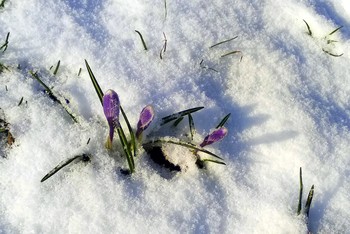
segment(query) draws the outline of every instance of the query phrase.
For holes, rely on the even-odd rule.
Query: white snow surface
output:
[[[350,46],[350,4],[348,0],[217,0],[213,1],[113,0],[15,1],[8,0],[0,11],[0,45],[5,41],[6,34],[10,32],[8,49],[0,54],[0,62],[9,68],[0,74],[0,108],[16,141],[13,145],[0,150],[0,233],[307,233],[349,233],[350,221]],[[226,166],[209,163],[207,169],[198,169],[195,165],[170,177],[163,176],[171,173],[152,162],[143,150],[135,160],[136,172],[129,177],[120,173],[120,168],[127,168],[126,160],[116,138],[113,151],[108,151],[104,146],[108,131],[108,125],[84,64],[84,58],[88,61],[103,90],[112,89],[117,92],[131,123],[135,128],[141,109],[148,104],[153,105],[156,113],[153,129],[162,117],[191,107],[204,106],[203,110],[193,114],[197,132],[195,140],[198,144],[220,121],[228,113],[232,114],[226,125],[230,133],[220,142],[206,148],[225,159]],[[35,70],[58,96],[69,99],[69,107],[79,118],[79,124],[74,123],[61,106],[51,100],[37,81],[28,73]],[[296,215],[299,193],[299,167],[303,167],[303,205],[311,185],[316,185],[309,218]],[[61,161],[83,153],[92,154],[91,163],[75,162],[42,183],[41,178]],[[325,36],[340,26],[344,27],[328,37],[339,42],[327,44]],[[172,154],[186,154],[186,149],[172,146]],[[188,131],[186,120],[175,130],[181,133]],[[167,47],[162,60],[159,55],[166,35]],[[141,31],[148,48],[146,52],[136,31]],[[216,43],[236,36],[234,40],[209,48]],[[62,62],[56,76],[52,71],[58,61]],[[340,58],[326,54],[323,49],[334,54],[344,53]],[[309,24],[312,32],[311,38],[303,19]],[[242,52],[221,57],[232,50]],[[23,104],[17,106],[22,96]]]

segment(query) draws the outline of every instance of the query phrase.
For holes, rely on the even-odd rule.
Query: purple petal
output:
[[[139,136],[150,124],[153,121],[154,117],[154,110],[152,106],[150,105],[146,105],[148,106],[144,107],[140,114],[140,117],[137,126],[137,130],[136,135]]]
[[[108,90],[107,90],[103,97],[103,105],[104,113],[106,117],[109,124],[115,126],[119,125],[119,112],[120,104],[118,94],[114,91],[110,89]]]
[[[114,130],[115,127],[119,126],[119,111],[120,105],[119,98],[116,92],[110,89],[108,90],[107,90],[103,97],[103,105],[104,113],[108,122],[109,128],[109,132],[108,145],[106,142],[106,146],[110,146],[107,148],[110,148],[113,140]]]
[[[223,127],[216,129],[213,132],[206,136],[202,143],[199,145],[202,147],[206,146],[221,140],[222,139],[226,136],[228,132],[227,128]]]

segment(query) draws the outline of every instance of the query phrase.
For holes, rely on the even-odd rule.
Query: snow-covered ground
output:
[[[350,221],[350,45],[350,4],[348,0],[238,0],[192,1],[137,0],[133,1],[113,0],[18,1],[6,0],[4,8],[0,9],[0,46],[4,43],[8,32],[10,32],[8,48],[4,53],[0,52],[0,62],[7,67],[0,75],[0,118],[9,123],[8,128],[16,141],[10,148],[6,143],[2,132],[0,155],[0,233],[306,233],[308,229],[313,233],[349,233]],[[148,104],[152,104],[157,115],[152,127],[156,127],[162,117],[181,110],[201,106],[206,108],[193,114],[197,133],[195,140],[198,144],[228,112],[232,114],[226,125],[230,133],[224,140],[206,148],[225,158],[226,166],[209,163],[207,169],[198,169],[194,164],[186,170],[169,177],[169,172],[153,163],[144,151],[135,159],[136,171],[131,177],[120,174],[120,168],[127,168],[127,162],[115,139],[114,151],[108,151],[104,146],[108,130],[108,125],[84,64],[84,58],[88,61],[103,90],[115,89],[131,123],[135,128],[141,109]],[[296,215],[299,193],[299,167],[303,168],[304,190],[303,203],[312,184],[316,185],[308,222],[305,217]],[[54,103],[43,91],[42,87],[28,72],[35,71],[57,96],[68,99],[71,111],[78,116],[79,124],[75,123],[58,103]],[[84,152],[93,155],[89,163],[78,162],[70,165],[43,183],[40,179],[61,161]],[[171,148],[173,156],[192,154],[181,146]],[[142,34],[149,50],[144,50],[136,29]],[[184,120],[177,128],[180,133],[189,130]],[[52,73],[59,59],[61,63],[56,76]],[[160,56],[166,35],[167,51]],[[214,44],[235,37],[235,39],[211,48]],[[242,52],[221,57],[232,50]],[[344,27],[331,35],[327,35],[340,26]],[[338,58],[323,51],[337,55],[345,53]],[[304,19],[310,27],[310,37]],[[327,40],[339,41],[327,44]]]

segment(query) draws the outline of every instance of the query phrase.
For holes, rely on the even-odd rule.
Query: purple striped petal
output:
[[[150,105],[146,105],[148,106],[144,107],[140,114],[140,116],[139,120],[137,124],[137,128],[136,135],[138,138],[144,130],[147,129],[151,122],[153,121],[154,117],[154,110],[152,106]]]
[[[202,147],[206,146],[221,140],[226,136],[228,132],[227,128],[223,127],[221,127],[219,128],[214,130],[213,132],[206,136],[202,143],[199,145]]]
[[[107,90],[103,97],[103,105],[104,113],[108,122],[109,126],[109,134],[108,143],[106,143],[106,145],[111,146],[113,139],[114,132],[114,128],[119,126],[119,112],[120,104],[118,94],[114,91],[110,89],[108,90]]]

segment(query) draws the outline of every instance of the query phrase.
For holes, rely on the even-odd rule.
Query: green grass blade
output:
[[[120,127],[118,127],[117,130],[122,146],[126,156],[129,167],[130,173],[133,173],[134,171],[134,163],[133,159],[132,154],[130,151],[126,137],[124,132],[122,128]]]
[[[167,2],[168,1],[164,0],[164,12],[165,10],[164,15],[164,20],[168,19],[167,18]]]
[[[7,0],[2,0],[0,4],[0,8],[4,8],[6,6],[4,5]]]
[[[227,40],[222,41],[213,45],[209,47],[210,49],[216,46],[220,45],[224,43],[226,43],[235,39],[239,37],[237,36],[234,37]]]
[[[165,124],[181,117],[200,110],[204,108],[205,107],[195,107],[197,108],[193,108],[178,112],[168,116],[162,118],[162,121],[160,125],[164,125]]]
[[[82,69],[83,68],[79,68],[78,75],[79,76],[80,76]]]
[[[311,36],[312,36],[312,32],[310,27],[308,23],[303,19],[303,20],[307,27],[308,31],[308,35]]]
[[[30,73],[32,76],[34,78],[43,86],[46,92],[51,99],[55,102],[56,102],[61,105],[64,109],[69,115],[73,120],[76,123],[78,123],[78,121],[76,117],[68,110],[67,106],[63,104],[46,84],[42,81],[37,73],[37,72],[30,71]]]
[[[154,141],[153,141],[143,144],[144,147],[148,147],[150,145],[156,145],[160,143],[160,144],[167,143],[178,145],[185,147],[186,147],[193,150],[202,152],[212,156],[223,161],[224,161],[222,158],[211,152],[202,148],[200,148],[195,145],[185,142],[180,141],[176,141],[168,140],[159,139]]]
[[[59,60],[53,73],[53,75],[56,75],[58,71],[60,64],[60,60]]]
[[[103,105],[103,93],[93,73],[87,61],[85,60],[86,67],[88,71],[89,75],[94,87],[97,94],[99,98],[102,105]]]
[[[300,182],[299,197],[298,207],[297,214],[298,216],[301,212],[302,206],[302,200],[303,188],[302,173],[302,169],[300,166],[300,177],[299,175]]]
[[[144,49],[144,50],[148,50],[145,42],[141,33],[137,30],[134,31],[139,35],[139,36],[143,45]]]
[[[314,193],[314,186],[313,184],[309,192],[307,200],[305,206],[305,213],[307,216],[308,218],[309,216],[309,212],[313,197]]]
[[[182,116],[180,117],[174,122],[173,126],[175,127],[179,126],[177,125],[185,118]]]
[[[236,50],[234,51],[232,51],[227,53],[223,55],[221,55],[221,58],[234,54],[241,53],[243,52]]]
[[[3,50],[4,53],[7,49],[9,41],[8,41],[10,33],[11,32],[8,32],[6,37],[5,42],[0,48],[0,50],[4,49]],[[2,5],[4,2],[3,0],[3,2]]]
[[[226,163],[224,163],[224,162],[211,159],[202,159],[199,161],[206,162],[210,162],[223,165],[226,165]]]
[[[329,36],[333,34],[342,28],[344,27],[342,26],[341,26],[337,28],[328,34]]]
[[[341,57],[343,54],[344,53],[340,54],[334,54],[324,49],[322,49],[323,51],[324,52],[329,55],[335,57]]]
[[[18,105],[19,107],[22,103],[24,98],[23,97],[20,99],[20,103],[19,101]]]
[[[136,144],[135,135],[133,131],[129,121],[121,105],[120,108],[120,109],[122,113],[124,119],[127,125],[129,132],[131,140],[131,150],[129,147],[130,152],[134,153],[132,155],[134,158],[136,155]]]
[[[231,114],[232,113],[230,113],[226,115],[217,126],[216,128],[218,128],[223,127],[225,123],[226,123],[229,118]]]
[[[192,142],[195,134],[195,132],[196,132],[193,118],[191,114],[188,114],[189,124],[191,139]]]
[[[75,156],[71,158],[65,160],[61,162],[53,169],[41,179],[41,182],[43,182],[52,176],[64,167],[66,166],[75,160],[79,158],[81,158],[84,156],[82,155],[78,155],[76,156]]]

